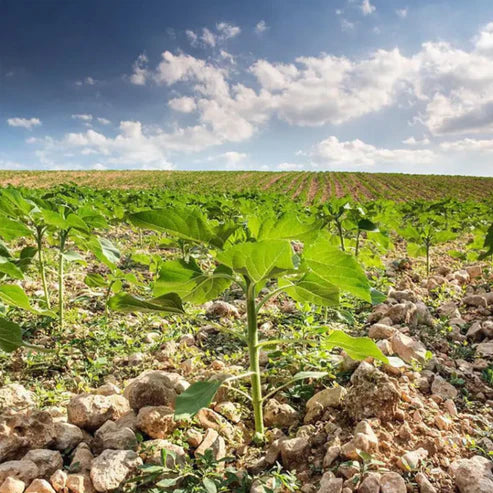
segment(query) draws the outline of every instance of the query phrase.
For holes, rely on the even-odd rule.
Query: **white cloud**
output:
[[[296,163],[284,162],[277,165],[277,169],[281,171],[295,171],[304,169],[304,165],[299,163]]]
[[[183,97],[171,99],[168,103],[169,106],[176,111],[184,113],[190,113],[195,110],[197,106],[193,98],[185,96]]]
[[[256,24],[255,28],[255,32],[258,34],[260,34],[264,32],[268,29],[268,25],[266,24],[265,20],[261,20]]]
[[[214,31],[206,27],[203,27],[200,34],[192,30],[186,30],[185,33],[190,43],[194,47],[202,46],[215,48],[219,44],[237,36],[241,33],[241,28],[226,22],[220,22],[216,24]]]
[[[242,153],[234,151],[229,151],[220,155],[220,157],[224,159],[227,163],[231,165],[235,165],[245,160],[248,156],[246,153]]]
[[[82,80],[76,81],[75,84],[76,85],[78,86],[89,85],[91,86],[96,85],[97,81],[92,77],[88,76],[89,77],[86,77]]]
[[[148,59],[146,55],[143,53],[141,53],[133,64],[133,72],[130,77],[131,84],[139,85],[145,85],[148,77],[148,72],[147,67]]]
[[[72,119],[82,120],[80,121],[88,122],[92,121],[93,117],[91,114],[73,114],[71,115]]]
[[[408,14],[408,8],[406,7],[407,8],[397,9],[395,11],[397,16],[401,18],[402,19],[406,18]]]
[[[361,10],[364,16],[369,15],[376,11],[376,7],[370,3],[370,0],[363,0],[360,7]]]
[[[195,47],[196,45],[197,47],[198,41],[199,41],[198,36],[194,31],[190,30],[186,30],[185,33],[191,45]]]
[[[216,25],[216,28],[219,34],[220,39],[223,40],[231,39],[231,38],[235,37],[241,33],[241,29],[237,26],[235,26],[225,22],[221,22]]]
[[[447,151],[462,152],[471,152],[471,151],[483,153],[493,153],[493,139],[478,139],[466,138],[461,140],[453,141],[448,141],[440,143],[440,148]]]
[[[7,121],[8,125],[12,127],[19,127],[29,129],[31,129],[36,126],[40,126],[42,123],[40,119],[38,118],[27,118],[16,117],[12,118],[8,118]]]
[[[493,54],[493,22],[492,22],[485,25],[478,35],[473,38],[473,41],[475,45],[476,51],[485,54],[489,54],[489,55]]]
[[[429,138],[425,137],[421,140],[417,139],[413,136],[410,137],[402,141],[403,144],[413,146],[419,146],[428,145],[431,143],[430,142]]]
[[[215,47],[217,42],[216,35],[206,28],[203,28],[201,37],[200,38],[206,46],[207,45],[213,47]]]
[[[372,167],[376,165],[388,165],[391,172],[391,165],[413,164],[416,165],[432,163],[436,158],[436,153],[430,150],[389,149],[385,148],[380,148],[357,139],[350,141],[339,141],[336,136],[331,136],[316,145],[312,151],[307,154],[311,161],[313,166],[318,169],[331,169],[340,167],[351,168]]]
[[[102,117],[98,117],[97,120],[100,124],[105,125],[107,125],[111,123],[112,122],[108,119]]]

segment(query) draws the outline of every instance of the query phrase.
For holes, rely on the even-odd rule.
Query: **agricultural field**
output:
[[[492,491],[493,418],[493,179],[485,178],[353,173],[136,172],[1,172],[0,179],[0,491],[63,492],[213,493],[217,492],[392,493],[419,492]]]
[[[195,193],[239,193],[256,192],[282,194],[305,204],[320,204],[331,198],[349,196],[356,200],[363,201],[379,199],[388,199],[396,201],[404,201],[412,199],[437,200],[451,197],[461,200],[478,200],[491,199],[493,195],[493,178],[481,177],[433,175],[415,175],[391,173],[335,172],[269,172],[171,171],[0,171],[0,185],[7,185],[44,188],[69,182],[102,189],[159,188],[169,191]]]

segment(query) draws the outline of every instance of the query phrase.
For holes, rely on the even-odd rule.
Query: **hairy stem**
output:
[[[39,226],[36,230],[36,238],[38,253],[38,258],[39,270],[42,282],[42,283],[47,310],[51,308],[47,284],[45,268],[43,250],[42,241],[43,231]]]
[[[61,232],[60,237],[59,252],[58,275],[58,284],[59,298],[58,302],[59,306],[59,324],[61,330],[63,328],[64,320],[64,255],[64,251],[66,239],[67,236],[65,232]]]
[[[341,248],[342,251],[346,251],[345,250],[344,238],[343,233],[342,225],[337,219],[336,224],[340,240],[340,244]]]
[[[254,285],[247,279],[247,316],[248,326],[247,339],[249,355],[251,378],[251,390],[252,404],[254,412],[255,429],[257,438],[262,438],[264,434],[263,412],[262,405],[262,397],[259,358],[260,349],[258,346],[258,339],[257,316]]]

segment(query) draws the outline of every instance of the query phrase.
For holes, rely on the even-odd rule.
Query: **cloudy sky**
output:
[[[0,169],[190,169],[335,170],[463,174],[493,176],[493,3],[489,0],[330,0],[210,0],[206,1],[116,0],[0,0]]]

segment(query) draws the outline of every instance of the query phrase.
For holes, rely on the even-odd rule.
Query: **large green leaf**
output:
[[[0,272],[8,276],[13,279],[23,279],[24,277],[23,273],[20,268],[8,259],[0,256]]]
[[[101,274],[97,273],[91,273],[85,276],[84,280],[85,284],[89,287],[96,288],[100,288],[107,287],[108,283],[107,281]]]
[[[492,223],[489,228],[485,237],[483,246],[486,250],[486,251],[482,253],[479,257],[480,260],[485,258],[488,256],[493,255],[493,223]]]
[[[294,282],[288,279],[279,279],[279,287],[284,287],[284,291],[292,298],[296,301],[304,303],[310,303],[322,306],[335,306],[339,304],[339,289],[335,286],[312,272],[308,272],[298,281]]]
[[[303,256],[306,265],[318,276],[327,282],[366,301],[371,302],[370,287],[365,273],[354,257],[347,253],[343,252],[331,244],[326,236],[322,235],[317,241],[305,248]]]
[[[203,381],[194,383],[177,397],[175,403],[175,411],[174,416],[175,420],[179,420],[188,419],[192,417],[203,408],[208,407],[222,383],[223,382],[213,380],[211,381]]]
[[[128,215],[129,221],[136,226],[161,232],[166,232],[170,234],[186,240],[202,243],[209,243],[214,240],[215,236],[208,221],[199,210],[195,209],[179,208],[168,208],[164,209],[159,209],[143,211]]]
[[[191,258],[190,261],[180,260],[169,261],[164,263],[161,267],[159,277],[155,283],[153,292],[154,296],[158,296],[167,293],[173,292],[178,294],[183,300],[198,304],[202,304],[208,301],[216,298],[231,284],[231,280],[220,276],[227,274],[231,275],[231,270],[225,266],[221,265],[211,275],[203,273],[195,261]]]
[[[28,297],[24,291],[20,286],[16,285],[2,285],[0,288],[0,299],[9,305],[29,311],[36,314],[41,315],[49,316],[54,318],[55,315],[51,311],[47,310],[38,310],[31,306],[30,302]]]
[[[4,216],[0,216],[0,237],[8,241],[18,238],[31,236],[32,234],[31,230],[21,222],[16,220],[10,219]]]
[[[183,307],[180,297],[175,293],[170,293],[146,300],[136,296],[125,293],[119,293],[108,300],[108,305],[112,310],[129,313],[134,312],[155,312],[184,313]]]
[[[0,317],[0,349],[6,352],[11,352],[23,345],[22,336],[22,332],[21,327],[17,324],[3,317]]]
[[[334,330],[328,337],[323,340],[322,345],[324,348],[329,349],[336,347],[342,348],[352,359],[361,360],[371,357],[386,364],[389,364],[393,366],[402,366],[403,362],[397,358],[390,358],[384,355],[382,351],[378,347],[373,340],[367,337],[353,337],[340,330]]]
[[[255,283],[271,278],[276,277],[285,272],[294,269],[293,256],[293,252],[289,241],[285,240],[264,240],[266,241],[240,243],[218,254],[217,260],[239,274],[246,275]]]
[[[273,217],[257,218],[259,217],[251,217],[248,224],[257,240],[278,239],[297,240],[308,243],[315,239],[323,224],[321,220],[301,221],[295,213],[286,213],[279,218]]]

